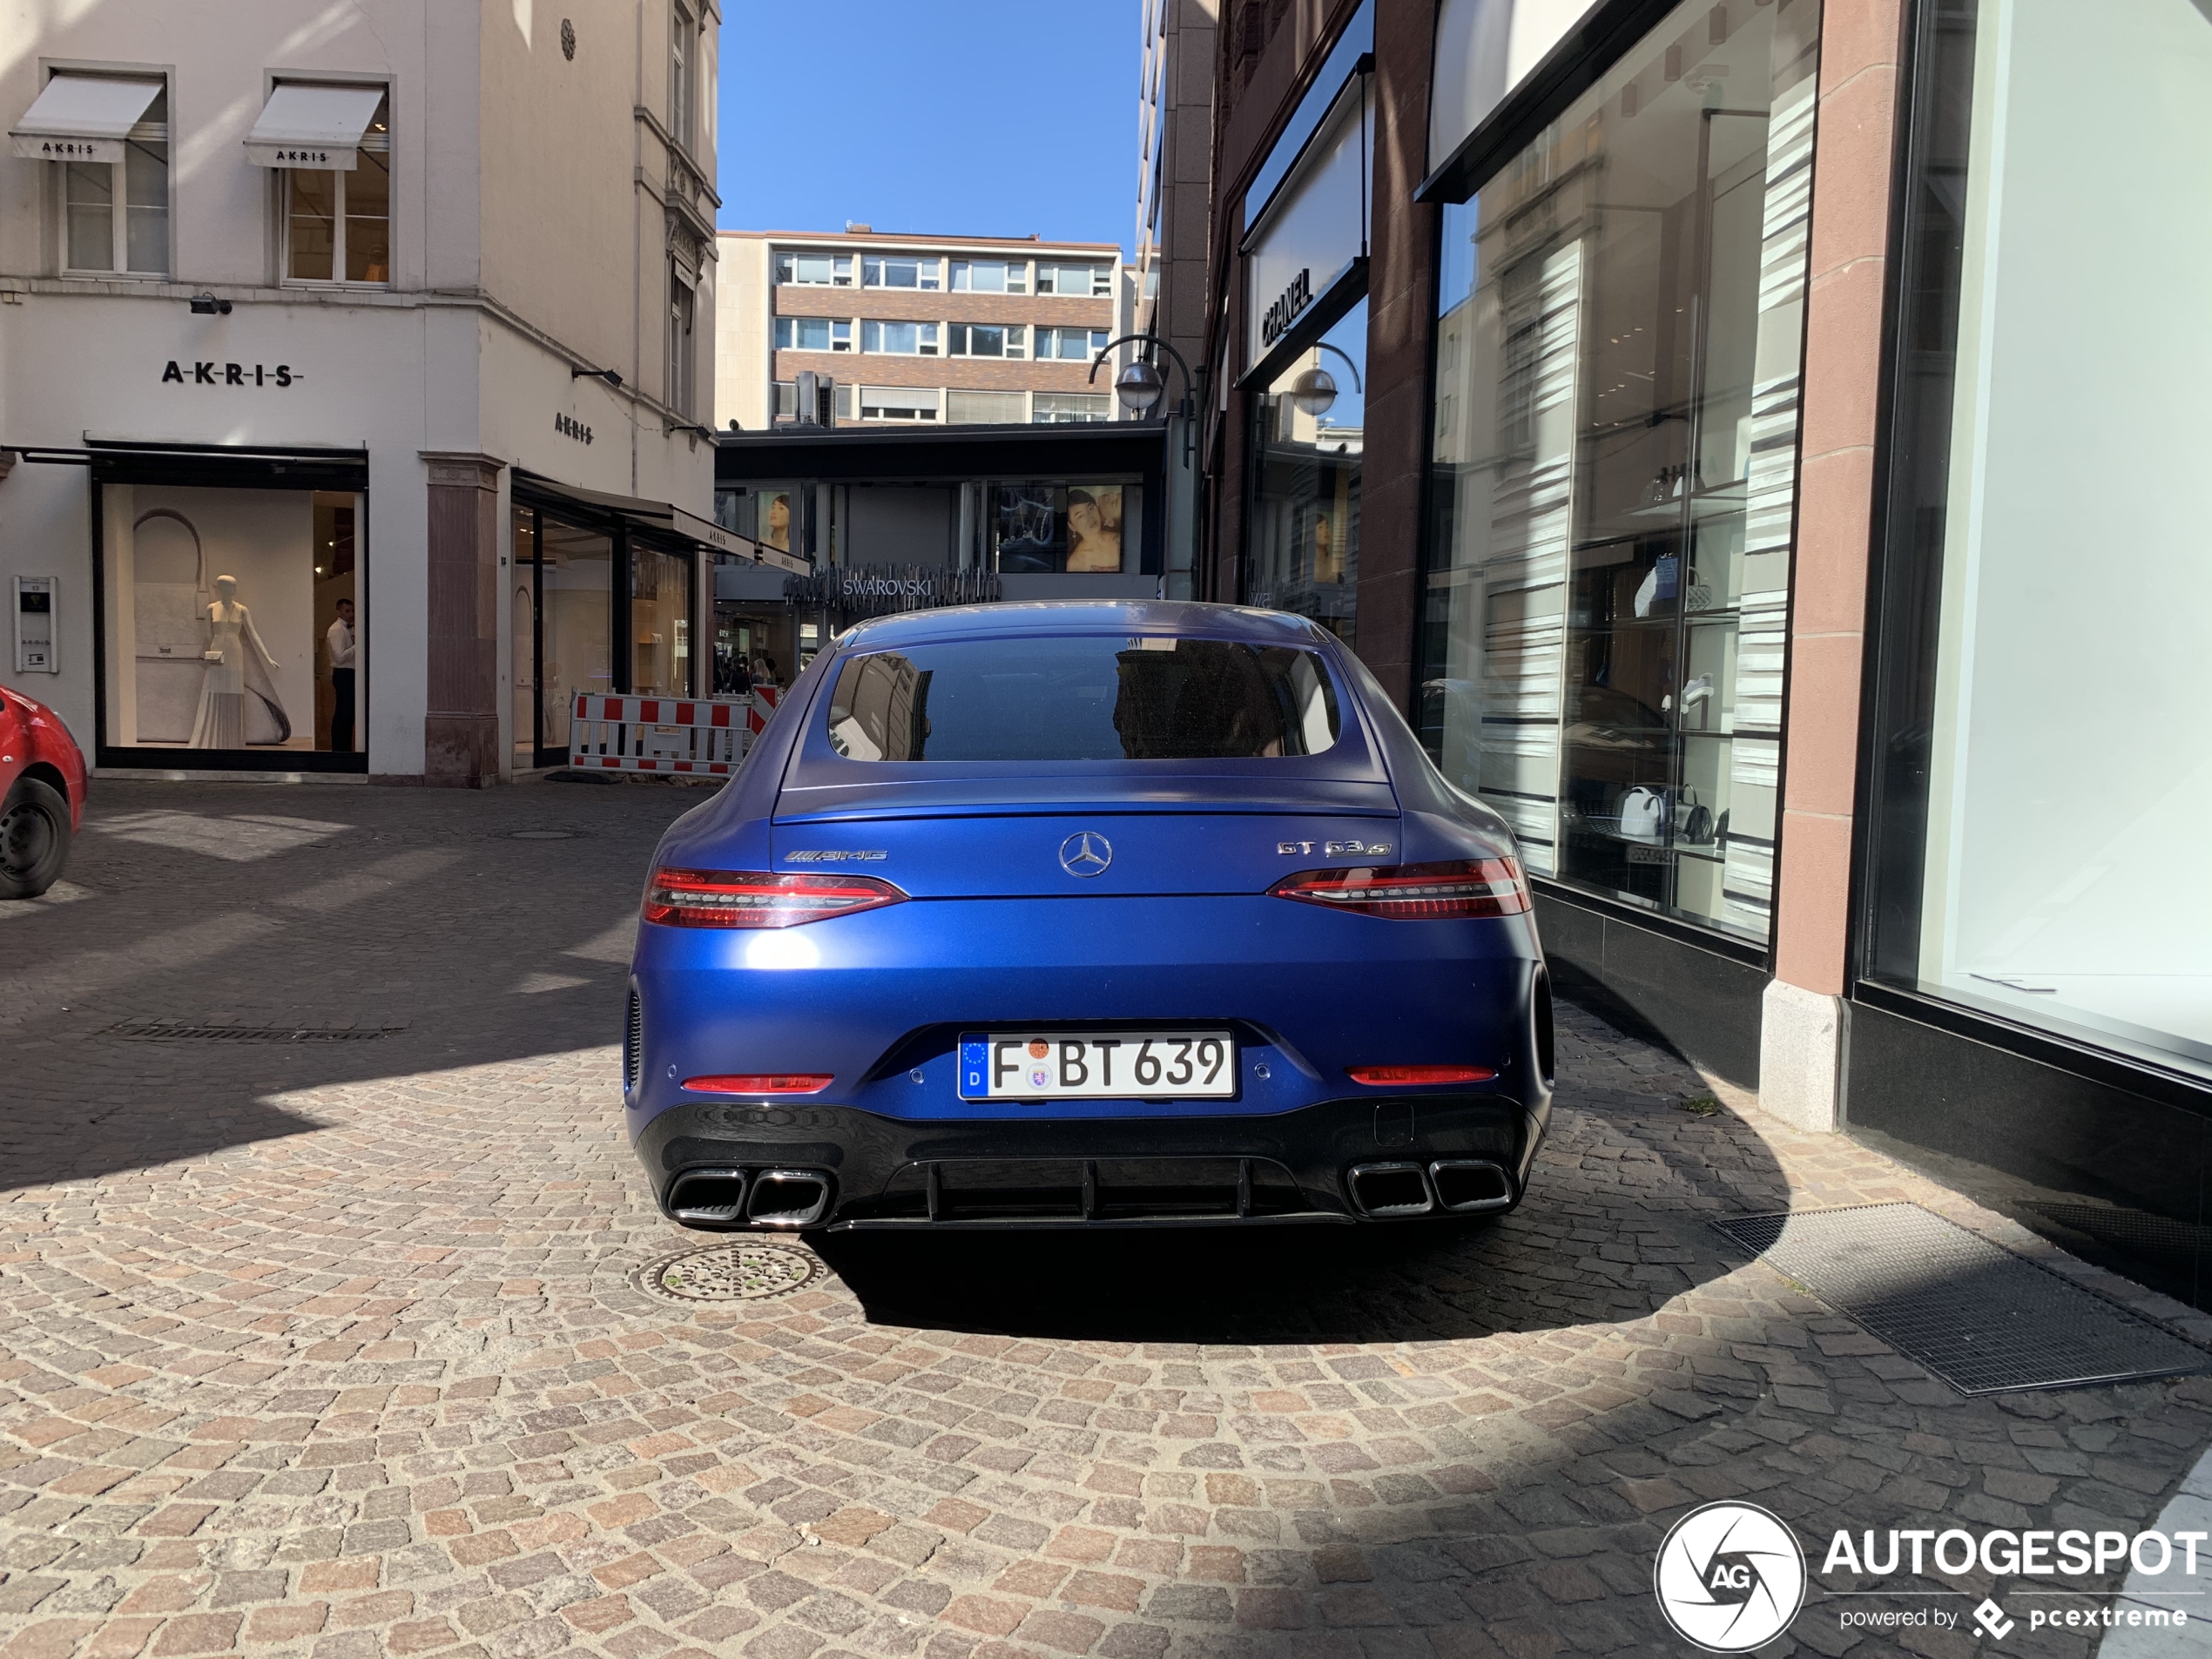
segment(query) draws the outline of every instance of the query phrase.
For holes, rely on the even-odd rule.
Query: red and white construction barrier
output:
[[[578,692],[573,698],[569,765],[578,768],[719,775],[732,774],[774,711],[780,693],[774,688],[760,688],[744,697],[699,699],[610,696]]]

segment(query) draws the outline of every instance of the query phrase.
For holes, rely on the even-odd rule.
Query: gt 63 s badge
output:
[[[1695,1509],[1674,1524],[1661,1545],[1655,1568],[1655,1590],[1662,1612],[1676,1633],[1700,1649],[1716,1653],[1745,1653],[1764,1645],[1787,1629],[1803,1605],[1808,1572],[1801,1548],[1786,1524],[1764,1508],[1743,1503],[1715,1502]]]

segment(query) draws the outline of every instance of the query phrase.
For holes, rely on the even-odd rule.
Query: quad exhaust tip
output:
[[[768,1170],[752,1173],[741,1169],[705,1169],[684,1171],[672,1184],[668,1200],[671,1217],[682,1224],[713,1230],[746,1226],[780,1230],[801,1230],[819,1224],[828,1212],[832,1190],[829,1177],[822,1172],[799,1170]]]
[[[1382,1162],[1353,1165],[1347,1174],[1347,1187],[1355,1207],[1366,1217],[1377,1219],[1406,1218],[1438,1212],[1469,1214],[1509,1208],[1514,1200],[1511,1177],[1503,1167],[1487,1160],[1449,1159],[1422,1164],[1411,1162]]]

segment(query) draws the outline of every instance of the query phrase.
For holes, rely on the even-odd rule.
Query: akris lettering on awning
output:
[[[163,383],[241,387],[246,385],[288,388],[304,376],[287,363],[272,368],[260,364],[249,366],[231,362],[193,361],[185,366],[172,359],[167,362],[160,378]]]
[[[1261,333],[1264,344],[1271,347],[1285,334],[1295,320],[1312,302],[1310,267],[1302,269],[1269,308],[1263,319]]]

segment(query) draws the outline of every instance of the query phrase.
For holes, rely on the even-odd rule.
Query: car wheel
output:
[[[0,899],[28,899],[44,894],[59,877],[66,865],[71,838],[71,813],[64,796],[41,780],[28,778],[20,779],[0,806]]]

